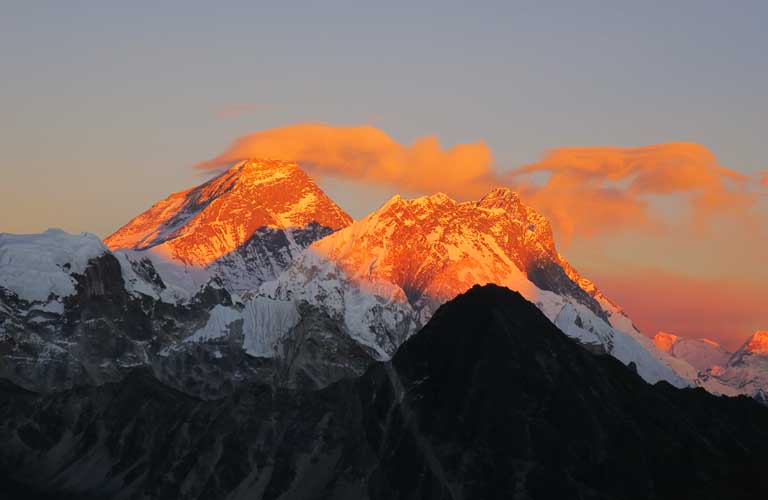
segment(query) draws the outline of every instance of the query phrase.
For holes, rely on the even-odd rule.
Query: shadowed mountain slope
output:
[[[491,285],[473,288],[440,308],[426,327],[403,344],[391,362],[375,364],[358,380],[345,380],[318,391],[291,391],[261,386],[241,389],[221,401],[200,401],[165,387],[141,369],[119,383],[79,389],[42,397],[5,384],[0,388],[0,470],[17,485],[27,483],[45,491],[103,498],[423,499],[558,498],[610,499],[757,498],[768,494],[768,482],[762,473],[768,465],[768,410],[747,398],[718,398],[700,389],[677,390],[664,382],[651,386],[611,356],[595,356],[561,333],[535,306],[507,289]]]

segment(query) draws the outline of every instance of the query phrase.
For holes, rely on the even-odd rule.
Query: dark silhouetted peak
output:
[[[768,481],[758,472],[768,465],[768,411],[748,398],[717,398],[700,389],[676,389],[664,382],[649,386],[636,373],[636,366],[625,366],[610,356],[592,354],[558,330],[540,311],[516,293],[493,285],[474,288],[442,306],[424,328],[401,347],[390,366],[374,369],[361,390],[361,398],[369,403],[376,416],[367,426],[369,441],[380,457],[377,483],[381,489],[379,498],[518,498],[678,499],[755,498],[768,494]]]

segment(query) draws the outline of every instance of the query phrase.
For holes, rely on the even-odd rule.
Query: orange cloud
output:
[[[714,155],[701,145],[689,143],[669,143],[635,148],[595,147],[561,148],[553,150],[536,163],[513,170],[508,174],[510,182],[519,184],[525,197],[534,206],[551,216],[567,237],[575,233],[586,236],[622,228],[641,229],[658,229],[665,226],[664,220],[653,213],[650,201],[655,196],[682,196],[694,223],[700,227],[706,226],[712,214],[743,213],[755,203],[755,196],[747,188],[749,181],[748,177],[719,165]],[[548,178],[542,183],[526,182],[526,178],[537,174]]]
[[[299,124],[253,133],[240,137],[222,154],[197,166],[203,169],[220,168],[242,159],[264,157],[296,161],[315,176],[336,176],[369,183],[390,185],[410,193],[430,193],[441,191],[461,200],[478,198],[494,186],[507,185],[521,192],[524,200],[550,218],[561,242],[575,235],[585,237],[625,230],[658,231],[669,226],[654,208],[659,196],[681,198],[684,211],[697,229],[708,227],[714,214],[742,215],[754,204],[756,196],[748,187],[750,178],[720,165],[714,156],[706,147],[690,143],[673,143],[634,148],[608,147],[559,148],[548,153],[538,162],[501,173],[494,169],[492,153],[484,142],[475,142],[443,148],[434,136],[420,138],[407,145],[400,144],[380,129],[369,125],[346,127],[323,124]]]
[[[419,138],[409,145],[401,145],[384,132],[372,126],[341,127],[322,124],[300,124],[253,133],[240,137],[222,154],[196,166],[203,169],[218,168],[246,158],[274,158],[298,162],[312,174],[344,177],[371,183],[392,185],[411,192],[429,192],[442,191],[458,198],[479,197],[500,181],[492,168],[493,159],[490,149],[482,142],[463,144],[443,149],[435,136]]]

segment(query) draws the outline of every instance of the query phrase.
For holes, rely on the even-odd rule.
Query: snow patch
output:
[[[204,342],[210,340],[226,337],[229,333],[230,327],[235,321],[242,319],[242,315],[237,311],[231,308],[220,305],[217,305],[211,310],[209,318],[205,326],[194,333],[190,336],[184,339],[184,342]]]
[[[244,335],[243,348],[247,354],[256,357],[272,358],[278,354],[278,347],[281,340],[294,329],[299,322],[301,317],[293,301],[284,301],[274,300],[264,297],[257,297],[246,303],[242,315],[244,319],[243,330]]]
[[[107,248],[96,235],[88,233],[73,235],[59,229],[50,229],[40,234],[27,234],[21,235],[4,233],[0,234],[0,285],[16,293],[20,298],[30,301],[47,301],[50,294],[60,297],[72,295],[75,291],[76,282],[72,274],[83,274],[90,260],[109,252]]]

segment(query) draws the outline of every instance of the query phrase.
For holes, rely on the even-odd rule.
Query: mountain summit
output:
[[[383,281],[393,283],[402,289],[410,302],[418,306],[434,301],[441,303],[465,291],[475,284],[498,283],[523,292],[534,287],[571,297],[601,316],[606,316],[598,301],[569,277],[563,264],[572,269],[557,252],[551,228],[547,219],[521,202],[518,194],[506,188],[497,188],[479,200],[460,203],[441,193],[409,200],[395,196],[372,214],[343,231],[314,244],[312,250],[337,262],[347,275],[359,281]]]
[[[197,187],[176,193],[159,202],[104,240],[111,249],[153,250],[186,264],[204,266],[244,246],[256,233],[269,229],[302,229],[314,224],[332,231],[349,225],[352,219],[327,196],[297,164],[274,160],[250,160],[240,162],[211,180]]]
[[[760,355],[768,355],[768,331],[757,331],[748,341],[745,347],[745,350],[750,353]]]
[[[351,223],[352,219],[322,191],[296,163],[273,160],[249,160],[238,163],[216,177],[197,187],[173,194],[132,220],[106,239],[105,243],[113,250],[118,250],[136,268],[144,258],[151,260],[163,280],[182,295],[189,295],[213,278],[219,278],[232,290],[254,290],[264,281],[272,280],[289,265],[309,244]]]

